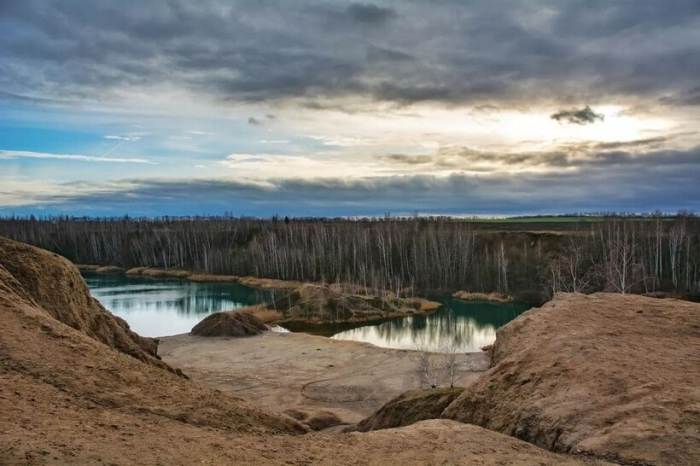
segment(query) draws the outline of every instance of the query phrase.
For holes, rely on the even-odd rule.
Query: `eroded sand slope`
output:
[[[676,300],[665,300],[613,294],[577,295],[560,295],[540,309],[532,309],[498,331],[491,369],[447,408],[442,417],[475,424],[526,440],[542,447],[562,452],[581,451],[630,463],[700,465],[700,305]]]
[[[47,251],[0,237],[0,264],[4,269],[3,282],[6,288],[27,303],[39,308],[61,322],[117,350],[154,365],[167,368],[157,357],[157,340],[140,336],[130,330],[126,322],[110,313],[96,300],[90,296],[88,289],[78,270],[66,259]]]

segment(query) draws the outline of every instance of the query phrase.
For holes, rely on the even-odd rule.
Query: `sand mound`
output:
[[[3,276],[3,283],[7,291],[16,294],[29,303],[41,309],[57,320],[109,346],[138,359],[162,367],[167,367],[157,356],[157,339],[142,337],[131,331],[126,322],[110,313],[96,300],[90,296],[88,288],[76,268],[67,260],[57,255],[35,247],[16,242],[0,237],[0,266],[6,272]]]
[[[444,411],[443,417],[479,425],[526,440],[542,447],[561,452],[583,452],[636,464],[696,464],[700,456],[700,305],[679,301],[610,294],[560,295],[540,309],[529,311],[499,330],[493,352],[492,368]]]
[[[212,337],[224,336],[237,337],[250,336],[260,334],[268,328],[258,317],[246,312],[229,311],[215,313],[208,316],[192,328],[191,334],[199,336]]]
[[[445,388],[418,390],[406,392],[391,400],[370,416],[362,421],[356,426],[349,427],[346,431],[358,431],[363,432],[407,426],[423,420],[438,419],[445,408],[449,405],[465,390],[461,387]]]

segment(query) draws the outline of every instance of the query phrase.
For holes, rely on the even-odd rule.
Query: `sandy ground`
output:
[[[493,352],[494,366],[447,408],[441,417],[477,425],[523,439],[541,447],[560,452],[578,452],[616,460],[626,464],[698,466],[700,462],[700,305],[672,299],[655,299],[629,295],[597,293],[592,295],[557,294],[554,299],[540,308],[529,311],[498,330]]]
[[[181,369],[194,380],[251,401],[258,406],[279,412],[296,409],[312,413],[318,410],[332,411],[346,423],[356,423],[373,412],[389,400],[408,390],[420,388],[420,380],[416,371],[415,352],[382,348],[370,344],[336,340],[299,333],[279,333],[270,331],[258,336],[244,338],[198,337],[187,334],[161,338],[159,354],[168,364]],[[488,368],[489,358],[485,353],[460,354],[460,378],[457,385],[467,386],[473,382]]]
[[[153,466],[246,464],[283,465],[402,465],[543,465],[582,464],[578,459],[551,453],[527,443],[479,427],[446,420],[431,420],[400,428],[366,433],[307,433],[301,424],[196,381],[180,377],[162,362],[137,350],[148,351],[138,343],[152,342],[128,333],[119,320],[96,305],[74,267],[56,255],[0,239],[0,465],[146,465]],[[297,392],[289,396],[289,403],[311,403],[302,393],[324,406],[330,401],[355,415],[351,408],[363,410],[384,392],[403,390],[399,385],[412,379],[410,367],[398,370],[408,359],[406,352],[385,350],[355,343],[334,342],[316,337],[270,334],[243,340],[214,340],[177,337],[168,342],[173,353],[193,354],[209,364],[203,364],[217,384],[272,404],[278,398],[277,411],[284,409],[287,398],[278,393],[286,384]],[[357,391],[356,400],[343,398],[340,389]],[[259,370],[266,358],[272,360],[269,370]],[[252,376],[235,378],[232,374],[239,371]]]

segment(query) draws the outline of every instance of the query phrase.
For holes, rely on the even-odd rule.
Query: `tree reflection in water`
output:
[[[529,304],[513,303],[468,302],[450,298],[438,299],[443,303],[443,307],[430,315],[409,317],[391,320],[374,325],[369,325],[342,331],[332,336],[337,339],[369,342],[378,346],[395,348],[414,349],[417,342],[424,342],[429,350],[436,350],[440,347],[454,343],[464,352],[478,351],[482,346],[493,343],[497,329],[530,308]]]
[[[192,327],[208,314],[269,301],[271,293],[253,289],[234,283],[197,283],[172,279],[152,279],[145,277],[130,277],[123,274],[85,274],[84,277],[94,297],[113,313],[125,319],[137,333],[147,336],[162,336],[189,332]]]

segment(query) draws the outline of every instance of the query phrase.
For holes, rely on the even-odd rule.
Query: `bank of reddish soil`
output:
[[[653,464],[696,465],[700,459],[700,305],[671,299],[663,300],[635,296],[600,293],[592,295],[560,295],[540,309],[530,310],[499,330],[493,350],[493,367],[471,386],[443,413],[442,417],[478,425],[519,438],[558,452],[580,452],[617,460],[627,464]]]
[[[577,460],[547,452],[532,445],[477,427],[444,420],[427,421],[403,428],[368,433],[336,434],[317,433],[301,435],[307,430],[290,417],[263,410],[243,400],[176,374],[150,352],[155,341],[142,340],[92,299],[74,267],[64,259],[37,249],[0,239],[0,464],[17,465],[65,464],[158,465],[225,464],[382,464],[513,464],[536,465],[580,464]]]

